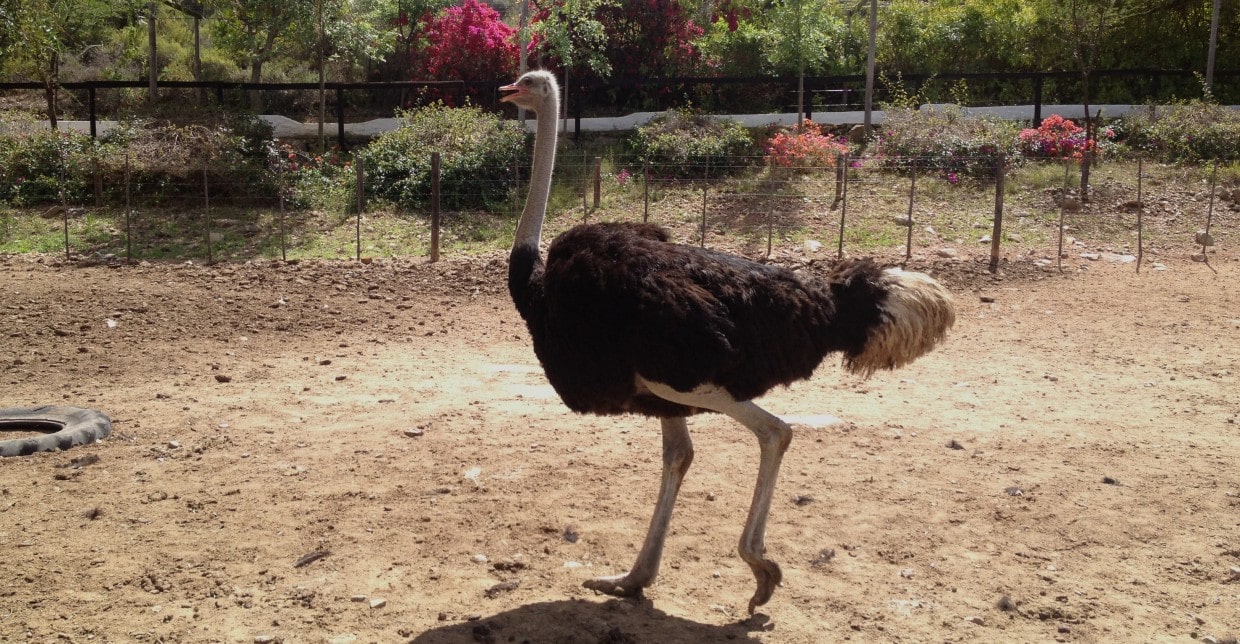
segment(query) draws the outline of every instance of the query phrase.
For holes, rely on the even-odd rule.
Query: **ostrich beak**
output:
[[[500,98],[501,102],[510,102],[515,100],[519,96],[523,94],[525,90],[515,83],[500,87],[499,92],[513,92],[515,93],[505,95]]]

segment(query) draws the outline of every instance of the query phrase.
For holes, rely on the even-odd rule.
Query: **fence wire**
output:
[[[1189,212],[1151,193],[1141,169],[1121,175],[1096,165],[1091,202],[1118,205],[1118,217],[1099,217],[1080,203],[1080,167],[1052,162],[1026,162],[1026,167],[1040,165],[1039,198],[1005,205],[1005,189],[996,180],[1014,171],[994,158],[838,157],[817,166],[779,167],[758,156],[726,156],[685,164],[654,163],[629,155],[594,156],[572,149],[558,157],[548,223],[551,233],[585,221],[649,221],[666,226],[678,242],[769,257],[785,251],[826,257],[900,250],[907,260],[917,253],[979,255],[989,246],[993,269],[1006,243],[1055,249],[1055,263],[1076,251],[1082,237],[1137,235],[1135,240],[1114,250],[1139,256],[1152,240],[1142,226],[1154,223],[1162,236],[1193,238],[1204,261],[1216,237],[1234,225],[1240,199],[1215,181],[1197,198],[1201,212]],[[354,258],[403,255],[440,257],[441,234],[445,255],[499,247],[509,238],[528,189],[530,167],[517,163],[471,169],[469,176],[436,176],[409,182],[400,200],[379,192],[380,180],[357,161],[339,162],[325,170],[323,158],[293,151],[251,177],[206,160],[176,176],[154,174],[128,163],[123,173],[96,165],[64,169],[59,184],[41,187],[41,203],[2,202],[4,248],[110,259],[197,259],[209,261],[300,257]],[[0,183],[0,195],[18,195],[22,185]],[[1201,169],[1181,169],[1184,177]]]

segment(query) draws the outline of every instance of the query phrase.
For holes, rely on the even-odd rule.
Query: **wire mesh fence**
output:
[[[1086,202],[1078,165],[1059,162],[1026,162],[989,157],[953,158],[839,156],[818,167],[780,167],[757,155],[708,158],[696,164],[660,164],[615,151],[600,154],[567,146],[558,156],[547,228],[551,234],[586,221],[649,221],[666,227],[677,242],[765,257],[793,251],[822,257],[883,253],[909,259],[920,253],[952,258],[954,252],[987,259],[993,271],[1009,246],[1041,249],[1058,264],[1085,238],[1121,239],[1116,251],[1139,257],[1159,236],[1193,240],[1206,263],[1209,249],[1236,221],[1240,195],[1218,182],[1217,166],[1197,169],[1158,165],[1158,187],[1149,185],[1149,166],[1137,162],[1095,166],[1091,198]],[[530,177],[528,161],[472,170],[477,177],[445,181],[439,163],[425,182],[408,182],[398,200],[379,194],[375,185],[393,178],[379,176],[359,158],[343,160],[289,150],[278,163],[254,164],[251,170],[220,165],[228,160],[205,158],[174,175],[148,173],[124,153],[107,163],[62,168],[59,185],[49,185],[40,204],[3,203],[2,248],[111,260],[186,259],[205,261],[316,257],[362,260],[388,256],[440,257],[505,247],[521,210]],[[1159,196],[1179,181],[1193,193],[1187,203]],[[17,195],[17,185],[0,185],[0,195]]]

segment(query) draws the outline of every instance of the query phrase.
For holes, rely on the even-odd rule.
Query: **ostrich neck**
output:
[[[538,250],[542,226],[548,204],[555,158],[557,134],[558,97],[554,96],[536,111],[537,121],[531,175],[530,191],[518,224],[514,242],[514,248],[525,246]]]

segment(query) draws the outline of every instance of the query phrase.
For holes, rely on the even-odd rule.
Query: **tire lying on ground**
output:
[[[107,437],[111,432],[111,419],[99,411],[77,407],[48,405],[44,406],[0,409],[0,431],[37,431],[50,432],[42,436],[0,441],[0,457],[19,456],[45,451],[65,450],[77,445],[88,444]]]

